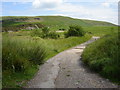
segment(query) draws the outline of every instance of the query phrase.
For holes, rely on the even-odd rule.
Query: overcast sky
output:
[[[56,15],[67,16],[75,18],[84,19],[89,19],[102,21],[106,21],[117,24],[118,22],[118,0],[2,0],[2,6],[0,10],[2,12],[2,16],[41,16],[46,15],[44,16],[51,15]],[[1,7],[1,3],[0,5]]]

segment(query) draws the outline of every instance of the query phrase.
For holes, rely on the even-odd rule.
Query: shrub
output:
[[[50,32],[48,35],[49,38],[56,39],[60,37],[59,34],[58,34],[55,32]]]
[[[44,27],[43,26],[42,31],[44,34],[48,34],[49,32],[49,27]]]
[[[61,29],[64,31],[65,31],[65,29]]]
[[[50,32],[50,31],[48,27],[44,27],[44,28],[41,29],[43,30],[37,29],[36,29],[31,32],[31,36],[37,36],[43,38],[49,38],[56,39],[60,37],[59,34],[58,34],[55,32]]]
[[[55,32],[49,32],[48,34],[44,34],[44,32],[41,37],[42,38],[47,38],[56,39],[60,37],[59,34],[58,34]]]
[[[72,36],[84,36],[85,32],[84,32],[82,27],[80,26],[69,26],[69,29],[67,33],[65,33],[66,38],[67,37]]]
[[[49,28],[48,27],[44,27],[42,30],[42,38],[49,38],[56,39],[60,36],[55,32],[50,32]]]

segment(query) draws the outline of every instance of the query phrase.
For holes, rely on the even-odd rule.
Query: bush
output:
[[[112,80],[120,81],[120,70],[119,65],[120,67],[120,62],[118,58],[119,53],[119,49],[120,50],[118,46],[120,45],[119,39],[118,38],[118,34],[114,33],[113,34],[107,35],[96,41],[89,45],[88,46],[83,52],[82,56],[83,60],[83,62],[87,64],[91,69],[98,72],[102,75]]]
[[[44,34],[48,34],[50,30],[49,31],[49,27],[44,27],[43,26],[42,31]]]
[[[67,33],[65,33],[66,38],[67,37],[72,36],[84,36],[85,32],[84,32],[82,27],[80,26],[69,26],[69,29]]]
[[[42,38],[50,38],[55,39],[59,38],[59,35],[55,32],[50,32],[49,28],[48,27],[44,27],[42,30]]]
[[[60,37],[59,34],[58,34],[55,32],[50,32],[49,28],[48,27],[44,27],[44,28],[41,29],[43,30],[37,29],[36,29],[31,32],[31,36],[37,36],[43,38],[47,38],[56,39]]]

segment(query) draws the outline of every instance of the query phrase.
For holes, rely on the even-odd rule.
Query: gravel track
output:
[[[88,44],[93,42],[94,41],[100,37],[92,37],[92,39],[84,43],[70,49],[62,52],[58,54],[52,58],[47,61],[46,63],[41,66],[40,66],[39,70],[33,79],[32,79],[28,82],[26,87],[24,88],[117,88],[118,86],[114,84],[107,79],[103,78],[97,74],[98,73],[93,72],[86,67],[82,62],[80,57],[84,49]]]

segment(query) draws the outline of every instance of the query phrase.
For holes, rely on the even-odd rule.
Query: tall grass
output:
[[[2,83],[3,87],[19,87],[23,86],[26,82],[28,80],[32,78],[35,73],[35,71],[36,73],[38,69],[37,67],[38,65],[43,63],[46,56],[46,51],[43,45],[41,44],[43,43],[37,43],[36,41],[32,40],[28,39],[30,38],[24,38],[26,37],[22,38],[17,36],[13,36],[6,34],[3,35],[2,44],[2,64],[3,74],[3,78]]]
[[[42,45],[40,43],[39,45],[35,42],[30,40],[21,38],[22,39],[14,37],[4,36],[3,38],[2,57],[3,70],[12,70],[16,72],[19,71],[23,71],[31,64],[29,63],[37,64],[41,64],[43,62],[45,55],[45,51]]]
[[[120,82],[120,70],[119,65],[120,67],[120,62],[118,58],[119,56],[118,57],[119,50],[120,50],[118,46],[120,45],[119,39],[118,38],[118,34],[116,33],[111,33],[113,34],[106,35],[97,41],[89,45],[84,51],[82,55],[83,61],[85,63],[93,70],[97,72],[98,72],[105,77],[111,79],[109,80],[115,81],[119,83],[120,83],[119,80]]]

